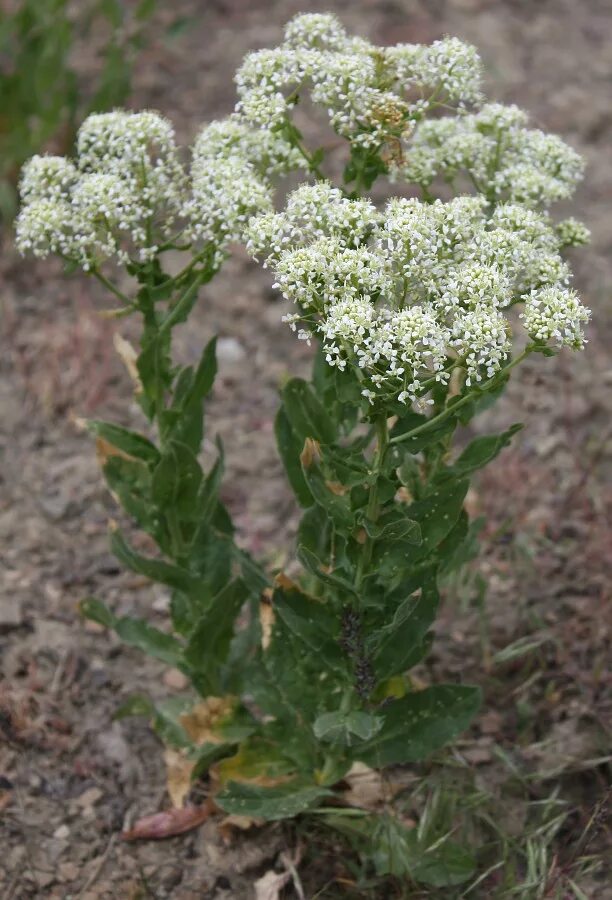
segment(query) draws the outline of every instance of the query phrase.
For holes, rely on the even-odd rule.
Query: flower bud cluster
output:
[[[516,204],[500,204],[492,214],[484,197],[460,196],[448,202],[425,203],[413,198],[393,198],[381,213],[368,201],[348,199],[325,182],[313,187],[303,187],[289,196],[285,211],[253,219],[247,231],[251,253],[265,254],[276,275],[276,285],[285,297],[295,302],[299,311],[284,318],[304,338],[321,337],[328,364],[342,371],[353,365],[360,374],[363,395],[371,402],[430,403],[430,390],[436,381],[446,382],[458,360],[466,370],[468,385],[496,375],[512,350],[513,330],[508,310],[516,304],[525,304],[520,320],[533,341],[580,347],[584,341],[581,327],[590,314],[568,287],[569,269],[558,253],[564,241],[547,215]]]
[[[430,105],[446,103],[467,104],[480,100],[481,63],[474,48],[455,38],[446,38],[429,45],[401,45],[391,48],[378,47],[362,39],[349,36],[335,16],[328,14],[297,15],[286,27],[284,41],[279,47],[257,51],[247,55],[235,78],[240,99],[238,109],[251,123],[268,128],[279,126],[287,120],[301,93],[307,90],[313,102],[325,110],[334,129],[358,146],[377,148],[386,142],[408,134]]]

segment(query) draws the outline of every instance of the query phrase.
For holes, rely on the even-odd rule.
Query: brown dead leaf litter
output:
[[[282,22],[301,9],[336,11],[350,27],[380,42],[429,41],[449,32],[477,43],[486,62],[492,98],[515,102],[529,110],[535,123],[566,136],[588,158],[588,176],[573,210],[594,230],[594,244],[576,259],[576,284],[595,314],[587,353],[527,367],[482,430],[526,420],[524,436],[480,480],[471,499],[475,511],[489,515],[479,567],[489,582],[485,615],[479,613],[473,582],[452,587],[424,679],[468,675],[487,690],[483,713],[455,752],[480,787],[494,795],[508,773],[497,749],[532,776],[533,800],[549,794],[556,783],[571,812],[554,847],[560,865],[569,865],[587,825],[605,794],[606,756],[610,746],[610,588],[612,569],[612,364],[610,360],[612,269],[612,115],[610,107],[612,8],[607,0],[435,0],[367,0],[361,2],[176,1],[157,16],[156,35],[177,15],[190,20],[179,38],[156,38],[139,65],[132,106],[158,108],[174,120],[183,139],[190,140],[199,122],[231,111],[231,75],[246,50],[276,43]],[[56,265],[16,261],[5,238],[1,264],[2,350],[0,361],[0,650],[4,677],[0,689],[0,897],[5,898],[254,898],[274,883],[285,897],[300,895],[288,861],[297,860],[307,898],[331,881],[327,896],[353,896],[347,871],[325,855],[329,847],[302,848],[293,832],[278,825],[247,833],[209,818],[200,828],[161,842],[124,843],[118,836],[141,819],[169,808],[162,749],[141,719],[112,723],[112,713],[126,696],[143,690],[158,698],[181,688],[175,677],[78,617],[77,603],[93,592],[121,613],[143,612],[163,620],[168,597],[120,568],[107,550],[106,520],[117,513],[101,482],[91,441],[74,426],[74,416],[92,415],[137,424],[128,377],[112,346],[116,325],[98,316],[104,300],[90,281],[64,278]],[[276,566],[286,558],[297,519],[272,445],[277,386],[285,374],[306,372],[309,354],[284,328],[266,276],[239,256],[205,292],[193,322],[181,340],[182,355],[195,359],[208,336],[220,332],[220,371],[208,424],[225,437],[229,472],[225,494],[246,545]],[[520,834],[522,807],[500,799],[500,817]],[[580,887],[589,898],[611,897],[605,872]],[[605,822],[602,810],[589,852],[606,856]],[[196,788],[188,799],[197,806],[205,801]]]

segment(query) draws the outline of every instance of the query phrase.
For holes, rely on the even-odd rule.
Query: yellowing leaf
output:
[[[310,468],[315,463],[317,463],[321,461],[320,443],[316,440],[307,436],[304,443],[303,449],[300,455],[300,462],[305,469]]]
[[[254,741],[242,744],[235,755],[223,759],[213,767],[214,774],[222,787],[230,781],[268,787],[283,784],[294,779],[294,774],[290,770],[290,763],[285,760],[274,758],[269,745]]]
[[[225,844],[230,844],[233,840],[237,832],[249,831],[252,828],[259,827],[264,824],[264,820],[245,815],[236,814],[227,815],[219,824],[218,829]]]
[[[135,459],[127,453],[100,436],[97,436],[95,443],[97,461],[101,468],[103,469],[109,458],[113,457],[117,457],[131,461]]]
[[[195,762],[187,758],[184,752],[179,751],[169,748],[164,751],[164,758],[167,769],[167,788],[170,799],[174,808],[182,808],[184,801],[188,794],[191,786],[191,779],[195,764]]]
[[[137,354],[132,345],[117,332],[114,333],[113,340],[114,348],[124,364],[132,381],[133,381],[136,393],[142,393],[143,388],[137,365]]]
[[[342,484],[338,482],[330,481],[326,481],[325,485],[330,492],[337,496],[343,496],[348,492],[349,488]]]
[[[259,611],[260,625],[262,634],[261,641],[262,649],[266,651],[270,644],[275,617],[275,614],[271,604],[266,597],[260,602]]]
[[[224,737],[218,730],[225,720],[231,716],[236,704],[236,698],[232,696],[222,697],[214,697],[210,696],[193,706],[190,710],[180,715],[179,719],[181,724],[193,742],[198,746],[208,743],[219,744],[224,742]]]

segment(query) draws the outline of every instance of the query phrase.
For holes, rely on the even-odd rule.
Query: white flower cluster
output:
[[[291,19],[285,30],[285,40],[278,48],[257,51],[247,55],[235,78],[240,99],[238,109],[251,123],[268,128],[278,126],[286,121],[301,92],[308,89],[312,101],[326,110],[334,129],[357,145],[374,148],[408,133],[431,104],[477,102],[480,98],[481,63],[474,48],[455,38],[446,38],[429,45],[401,45],[391,48],[378,47],[362,39],[348,36],[337,18],[330,14],[304,14]]]
[[[16,223],[18,249],[42,257],[57,253],[89,270],[110,256],[125,262],[134,252],[142,262],[155,254],[157,241],[169,234],[184,202],[185,176],[179,159],[172,128],[165,119],[153,112],[132,113],[118,111],[111,113],[90,115],[82,125],[77,138],[77,157],[74,163],[63,157],[35,156],[24,167],[21,180],[22,208]]]
[[[512,348],[512,327],[506,311],[516,304],[525,304],[521,319],[532,340],[580,347],[584,339],[580,328],[590,314],[568,287],[569,269],[558,253],[564,241],[547,216],[516,204],[502,204],[491,213],[483,197],[460,196],[447,203],[393,198],[380,213],[368,201],[348,199],[325,183],[301,188],[289,196],[285,211],[253,219],[248,230],[250,251],[267,254],[282,294],[296,303],[299,311],[284,318],[304,338],[320,335],[328,363],[341,371],[354,364],[361,373],[363,395],[369,400],[430,403],[429,392],[436,381],[446,382],[457,361],[466,368],[468,385],[493,376],[503,365]]]
[[[242,240],[246,224],[253,215],[272,211],[273,192],[271,182],[273,176],[287,173],[303,164],[303,158],[283,137],[270,130],[251,127],[241,115],[234,115],[222,120],[213,122],[203,128],[196,140],[192,155],[190,197],[182,210],[188,222],[186,233],[187,239],[213,242],[221,255],[227,243]]]
[[[391,164],[393,174],[428,188],[438,175],[452,183],[460,176],[467,176],[477,190],[492,202],[510,201],[533,207],[544,205],[569,197],[583,173],[583,162],[580,156],[557,136],[526,127],[527,116],[516,107],[492,103],[482,107],[478,112],[429,120],[419,125],[401,154],[395,156]]]
[[[99,266],[105,259],[148,261],[175,233],[193,242],[212,242],[220,259],[228,242],[241,239],[243,227],[251,216],[272,209],[271,176],[297,167],[302,159],[278,134],[254,129],[236,115],[205,127],[196,142],[189,176],[181,163],[171,124],[155,112],[116,112],[88,116],[77,135],[77,156],[74,162],[63,157],[35,156],[25,165],[21,180],[22,209],[17,220],[17,245],[21,251],[44,257],[54,252],[88,269]]]

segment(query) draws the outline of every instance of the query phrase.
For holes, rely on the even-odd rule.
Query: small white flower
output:
[[[548,286],[534,291],[527,298],[524,311],[521,315],[525,328],[533,339],[540,342],[552,342],[560,346],[564,345],[581,350],[585,343],[582,325],[590,320],[590,310],[582,305],[575,291],[557,286]]]

